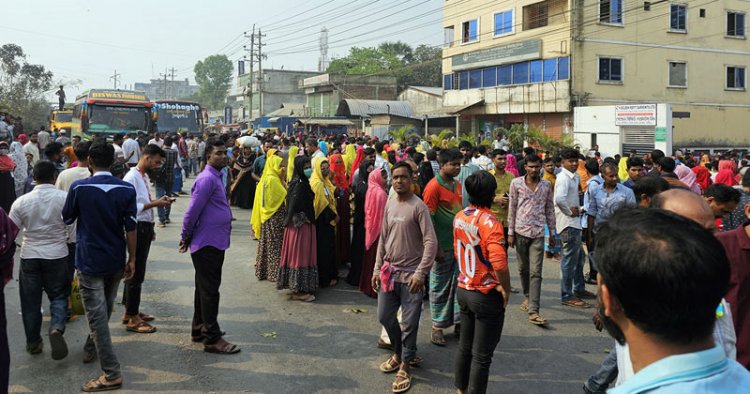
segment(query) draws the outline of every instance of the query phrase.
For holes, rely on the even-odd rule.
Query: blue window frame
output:
[[[560,80],[565,80],[569,79],[569,57],[560,57],[562,58],[558,58],[558,72],[557,79]]]
[[[452,90],[453,88],[453,75],[451,74],[447,74],[442,77],[444,78],[443,85],[444,90]]]
[[[480,69],[475,69],[477,70],[473,70],[469,71],[469,88],[473,89],[476,88],[481,88],[482,86],[482,70]]]
[[[468,71],[463,71],[458,74],[459,76],[459,89],[464,90],[469,88],[469,75]]]
[[[543,60],[537,60],[529,62],[529,82],[533,83],[543,82]]]
[[[558,58],[548,59],[544,60],[544,65],[543,69],[544,75],[544,80],[545,82],[557,80],[557,64]]]
[[[482,87],[492,87],[497,86],[497,67],[489,67],[482,70]]]
[[[494,16],[494,21],[495,25],[494,34],[496,36],[500,35],[509,34],[513,32],[513,11],[511,10],[497,13]]]
[[[478,19],[474,19],[469,21],[463,22],[462,27],[462,43],[474,42],[478,40]]]
[[[513,74],[512,69],[513,69],[513,65],[506,65],[498,67],[498,85],[511,85],[513,82],[512,78]]]
[[[520,62],[522,63],[517,63],[513,65],[513,84],[525,84],[529,82],[529,62]]]

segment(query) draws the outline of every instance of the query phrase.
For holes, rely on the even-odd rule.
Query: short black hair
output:
[[[580,155],[578,151],[572,148],[563,148],[560,153],[560,157],[564,160],[573,159],[579,159]]]
[[[491,152],[491,156],[494,160],[495,157],[499,155],[506,156],[507,154],[507,152],[505,150],[501,149],[495,149]]]
[[[615,164],[611,163],[605,163],[600,167],[600,171],[603,175],[605,173],[607,169],[609,169],[615,172],[615,174],[618,174],[619,170],[617,166]]]
[[[550,163],[554,164],[554,159],[551,157],[547,157],[543,160],[543,164],[547,164]]]
[[[440,166],[448,164],[450,161],[462,160],[463,156],[460,151],[456,148],[452,148],[448,149],[440,150],[439,159]]]
[[[207,159],[208,157],[213,150],[218,147],[222,147],[226,145],[225,144],[222,140],[218,139],[209,139],[206,144],[205,151],[205,155]]]
[[[712,335],[716,319],[716,309],[729,287],[730,266],[724,248],[715,236],[694,221],[660,209],[636,209],[617,212],[596,234],[596,264],[602,281],[607,287],[611,295],[619,302],[626,317],[642,331],[671,344],[687,345],[704,340]]]
[[[523,152],[526,156],[535,155],[535,149],[531,147],[525,147],[527,148],[523,148]]]
[[[163,146],[165,146],[167,148],[171,148],[173,141],[173,137],[170,135],[169,135],[163,138]]]
[[[121,134],[114,134],[112,138],[113,138],[113,141],[118,141],[123,140],[123,135]]]
[[[378,141],[374,146],[375,149],[377,153],[379,153],[383,151],[386,144],[384,141]]]
[[[374,154],[376,154],[376,150],[374,148],[370,147],[363,149],[363,151],[364,155],[366,156]]]
[[[313,146],[317,146],[318,145],[316,141],[312,138],[307,138],[304,143],[307,145]]]
[[[615,159],[611,157],[605,157],[607,158],[603,159],[602,164],[604,164],[609,163],[615,165],[617,168],[618,166],[618,161]],[[601,172],[601,169],[600,170]]]
[[[633,193],[635,194],[636,200],[639,204],[641,200],[641,196],[645,194],[647,197],[656,199],[660,193],[670,189],[669,183],[663,178],[655,176],[645,176],[638,179],[633,186]]]
[[[74,148],[74,153],[78,159],[79,160],[88,160],[89,156],[89,150],[91,146],[92,143],[89,141],[85,141],[80,143]]]
[[[461,140],[458,146],[459,150],[462,149],[467,149],[471,150],[473,147],[472,143],[468,141],[464,140]]]
[[[403,160],[402,160],[393,165],[391,169],[391,174],[393,174],[397,169],[404,168],[408,171],[410,177],[413,176],[413,170],[412,168],[407,161]]]
[[[437,151],[434,149],[429,149],[428,151],[427,149],[426,156],[427,160],[433,161],[437,160]]]
[[[109,169],[114,161],[114,149],[112,145],[107,143],[104,141],[97,141],[92,144],[89,150],[89,158],[92,164],[97,168],[101,169],[105,168]]]
[[[494,176],[486,171],[478,171],[471,175],[465,180],[464,185],[469,196],[469,201],[471,205],[484,208],[490,208],[493,202],[495,195],[495,191],[497,187],[497,183]]]
[[[540,157],[535,154],[531,154],[533,155],[527,155],[525,158],[525,164],[532,163],[538,163],[542,161]]]
[[[487,151],[487,147],[484,145],[478,145],[476,149],[477,152],[482,155],[485,155]]]
[[[734,188],[724,184],[716,183],[718,184],[713,184],[706,189],[704,193],[704,197],[713,197],[715,201],[719,203],[723,203],[734,202],[739,203],[741,196],[740,191]]]
[[[585,168],[590,174],[595,175],[599,175],[600,171],[599,165],[597,160],[593,158],[587,159],[584,165]]]
[[[629,169],[632,167],[642,167],[644,166],[644,162],[642,158],[638,157],[631,157],[627,159],[626,164],[627,168]]]
[[[56,169],[53,163],[49,161],[45,160],[41,160],[34,165],[32,173],[33,179],[39,183],[54,183],[56,174]]]
[[[744,187],[750,187],[750,169],[747,169],[744,174],[741,181],[741,185]]]
[[[666,156],[665,155],[664,152],[658,149],[656,149],[651,152],[651,158],[654,163],[657,163],[659,159],[660,159]]]
[[[671,173],[675,171],[676,165],[675,160],[669,157],[662,157],[657,162],[663,171]]]
[[[63,145],[59,143],[55,142],[50,142],[45,146],[44,151],[45,156],[50,157],[59,153],[62,148],[63,150]]]
[[[159,145],[151,144],[147,144],[143,149],[142,155],[145,156],[158,155],[162,157],[163,157],[167,156],[163,149],[158,146]]]

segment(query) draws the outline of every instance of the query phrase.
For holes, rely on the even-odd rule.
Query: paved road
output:
[[[380,330],[376,317],[376,302],[344,283],[334,288],[320,291],[316,301],[308,304],[289,301],[287,293],[277,291],[272,283],[258,281],[253,274],[257,242],[249,238],[249,211],[233,209],[237,221],[233,223],[232,244],[226,255],[219,321],[229,341],[240,344],[242,353],[230,357],[203,353],[200,345],[193,344],[189,338],[194,282],[194,272],[189,256],[176,253],[180,221],[189,198],[181,196],[173,207],[173,223],[164,229],[157,229],[157,239],[152,247],[142,303],[143,310],[157,316],[158,332],[153,334],[127,333],[119,320],[123,306],[117,305],[110,326],[116,351],[123,367],[125,392],[165,392],[198,393],[204,392],[321,393],[347,392],[388,393],[394,376],[380,373],[376,366],[388,357],[388,352],[374,347]],[[573,310],[559,304],[559,266],[548,259],[545,263],[541,313],[551,322],[548,329],[530,325],[518,307],[523,298],[517,294],[510,300],[501,341],[493,359],[489,391],[515,393],[580,393],[583,380],[597,368],[612,340],[594,330],[590,322],[591,310]],[[99,374],[98,364],[82,364],[81,358],[87,327],[84,317],[68,324],[66,335],[70,355],[62,361],[51,361],[46,333],[44,355],[31,356],[25,350],[25,339],[19,311],[18,283],[14,280],[6,288],[8,328],[11,345],[11,392],[77,392],[84,381]],[[457,341],[449,334],[447,349],[429,344],[429,313],[423,313],[418,345],[420,354],[425,360],[423,367],[415,370],[411,393],[453,392],[452,369]],[[520,288],[514,258],[511,254],[513,283]],[[362,313],[350,313],[352,308],[366,310]],[[48,321],[46,316],[42,331],[46,332]]]

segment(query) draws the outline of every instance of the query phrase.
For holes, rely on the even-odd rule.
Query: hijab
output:
[[[298,155],[299,147],[297,146],[291,146],[288,152],[288,159],[286,179],[289,183],[294,177],[296,156]]]
[[[0,154],[0,172],[11,172],[15,170],[16,165],[13,159],[10,155],[10,148],[7,142],[0,142],[0,146],[4,146],[4,147],[8,148],[9,152],[8,154]]]
[[[512,154],[507,154],[506,157],[506,164],[505,171],[509,173],[513,174],[514,177],[518,177],[520,176],[519,172],[517,168],[517,162],[515,156]]]
[[[23,145],[19,142],[16,141],[11,143],[10,148],[10,156],[13,160],[16,166],[15,167],[14,174],[15,184],[17,189],[23,186],[28,175],[28,163],[25,154],[23,150]]]
[[[312,190],[315,194],[314,199],[314,204],[315,218],[316,220],[327,207],[335,213],[336,211],[336,204],[334,198],[334,190],[335,188],[328,177],[323,177],[321,168],[323,163],[328,163],[328,159],[321,157],[317,157],[312,160],[313,171],[309,182]]]
[[[275,214],[281,207],[285,201],[287,192],[281,180],[282,170],[281,166],[283,159],[279,156],[275,154],[277,150],[273,149],[268,151],[266,161],[261,178],[256,189],[251,220],[251,224],[256,236],[260,237],[261,225]]]
[[[353,165],[357,155],[357,151],[356,147],[352,144],[347,144],[344,150],[343,158],[347,175],[351,176],[356,168]]]
[[[240,153],[235,162],[236,165],[241,169],[245,169],[251,166],[252,166],[253,163],[255,159],[255,154],[251,151],[250,155],[245,155],[244,152],[244,148],[240,148]]]
[[[385,192],[382,171],[382,169],[376,168],[369,174],[367,191],[365,199],[365,232],[366,230],[365,250],[368,250],[377,240],[380,234],[384,211],[388,196]]]
[[[711,185],[711,175],[708,169],[702,165],[699,165],[692,168],[692,172],[696,175],[696,182],[700,187],[703,192]]]
[[[329,158],[330,169],[334,176],[334,180],[333,182],[336,187],[344,191],[348,191],[349,185],[347,181],[346,174],[346,169],[343,157],[341,154],[334,154]]]
[[[675,167],[674,173],[677,175],[679,180],[687,185],[690,190],[698,194],[701,194],[701,190],[700,186],[696,182],[696,174],[688,167],[684,165],[680,164]]]
[[[305,156],[297,156],[293,158],[293,177],[289,184],[289,188],[287,193],[286,206],[287,210],[284,225],[288,226],[290,222],[294,223],[296,227],[304,223],[304,219],[312,223],[315,219],[315,212],[313,203],[315,196],[312,190],[308,179],[304,172],[304,165],[311,160]],[[290,159],[294,156],[290,155]]]
[[[627,166],[627,162],[628,158],[626,157],[622,157],[619,162],[618,165],[618,176],[621,182],[622,182],[626,181],[629,177]]]
[[[720,169],[716,175],[714,182],[716,184],[724,184],[730,186],[736,185],[736,181],[734,177],[734,174],[732,170],[728,168],[723,168],[725,169]]]
[[[362,147],[357,148],[356,156],[351,167],[350,172],[351,170],[350,177],[350,184],[354,187],[353,183],[354,179],[354,174],[358,168],[359,169],[361,164],[364,159],[364,148]],[[359,177],[360,180],[365,180],[366,184],[366,178],[363,178],[361,174]]]
[[[327,157],[328,155],[328,149],[327,145],[325,141],[320,141],[318,144],[318,146],[321,152]]]
[[[25,145],[28,141],[28,136],[27,138],[26,134],[19,134],[17,137],[18,142],[19,142],[23,145]]]

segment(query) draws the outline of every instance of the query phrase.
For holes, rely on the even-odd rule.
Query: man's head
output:
[[[554,161],[552,157],[548,157],[544,160],[543,165],[544,171],[554,176],[556,167]]]
[[[460,173],[462,158],[463,157],[460,151],[454,147],[450,149],[445,149],[440,151],[439,159],[440,163],[440,170],[441,174],[450,178],[454,178]]]
[[[665,156],[664,152],[658,149],[656,149],[651,152],[650,157],[653,162],[654,163],[658,163],[659,160]]]
[[[702,197],[691,191],[683,189],[669,189],[653,197],[651,201],[650,207],[670,211],[694,221],[706,229],[712,232],[716,232],[716,225],[713,211]]]
[[[154,139],[158,141],[159,140],[161,139],[161,133],[159,132],[155,132],[154,135]]]
[[[523,157],[525,158],[528,156],[535,155],[535,151],[534,148],[530,147],[525,147],[527,148],[523,148]]]
[[[104,141],[96,141],[91,146],[89,150],[89,167],[96,171],[108,171],[114,161],[114,149],[112,145],[108,144]]]
[[[392,169],[391,184],[395,192],[401,197],[408,197],[412,192],[411,185],[414,172],[410,164],[405,161],[400,161],[394,165]]]
[[[44,149],[44,154],[50,161],[55,162],[60,162],[63,156],[63,148],[62,144],[55,142],[50,142]]]
[[[585,161],[584,166],[587,172],[592,176],[599,175],[600,173],[600,169],[599,164],[597,160],[593,158],[590,158]]]
[[[227,151],[225,143],[220,139],[215,139],[210,141],[206,144],[206,148],[205,152],[207,164],[217,170],[220,170],[226,166],[228,162]]]
[[[78,145],[74,149],[74,153],[78,160],[80,164],[88,166],[89,154],[89,150],[92,143],[88,141],[77,144]]]
[[[527,174],[530,178],[534,182],[538,181],[541,177],[542,161],[537,155],[527,155],[524,162],[524,168]]]
[[[32,175],[34,180],[39,184],[54,184],[56,177],[56,170],[53,162],[43,160],[38,162],[34,165]]]
[[[663,157],[658,160],[654,162],[657,168],[662,175],[669,174],[673,173],[676,167],[676,163],[673,158],[667,157]]]
[[[565,148],[561,151],[560,155],[562,159],[562,167],[570,172],[575,172],[578,167],[579,153],[575,149],[571,148]]]
[[[716,318],[715,311],[729,285],[729,264],[721,243],[708,231],[693,221],[671,212],[655,209],[640,209],[616,213],[597,234],[596,242],[600,312],[608,332],[621,343],[647,339],[670,348],[700,344],[710,342]]]
[[[113,136],[113,143],[119,146],[121,146],[124,138],[122,134],[116,134],[114,135]]]
[[[369,160],[374,162],[376,158],[376,152],[374,148],[368,147],[369,148],[365,148],[363,152],[364,154],[364,160]]]
[[[670,189],[670,185],[664,178],[648,176],[646,177],[642,177],[633,184],[633,192],[640,207],[649,207],[654,197],[660,193]]]
[[[38,132],[34,131],[35,132],[32,132],[29,138],[32,143],[36,144],[38,141]]]
[[[81,143],[81,137],[79,136],[73,136],[72,139],[72,146],[75,147],[79,144]]]
[[[643,159],[638,157],[632,156],[627,159],[626,163],[629,179],[635,183],[641,176],[644,164]]]
[[[502,149],[496,149],[492,151],[491,156],[494,167],[497,171],[505,171],[506,164],[507,160],[507,152]]]
[[[732,212],[736,207],[741,197],[740,191],[725,184],[713,184],[706,189],[703,196],[713,212],[716,218],[720,218]]]
[[[471,143],[467,141],[461,141],[459,144],[459,150],[461,153],[463,157],[463,162],[467,162],[472,158],[473,152],[473,148]]]
[[[155,169],[160,168],[166,155],[163,149],[154,144],[147,144],[143,149],[141,158],[139,164],[143,171],[147,171]]]
[[[318,145],[314,139],[310,138],[309,137],[306,141],[305,139],[305,145],[304,149],[307,154],[311,156],[312,155],[318,150]]]
[[[482,208],[490,208],[493,202],[497,185],[495,177],[485,171],[478,171],[468,177],[464,183],[467,192],[469,196],[469,201],[471,205]]]
[[[606,163],[601,166],[601,174],[604,181],[604,185],[609,188],[615,188],[619,182],[618,172],[618,168],[614,164]]]

